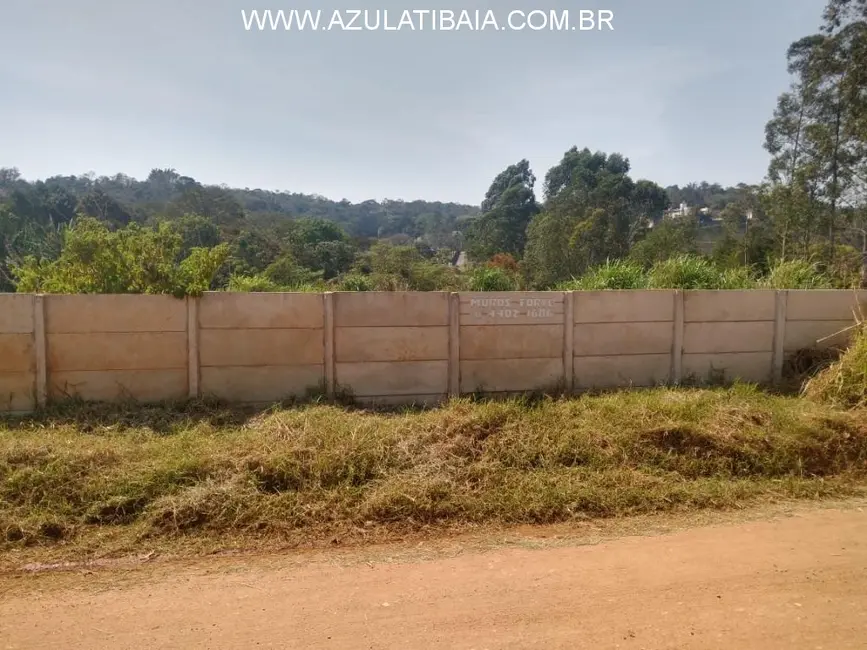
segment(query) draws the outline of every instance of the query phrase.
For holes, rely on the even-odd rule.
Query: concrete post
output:
[[[774,349],[773,350],[772,373],[772,382],[778,385],[782,380],[784,357],[784,348],[787,313],[787,305],[788,291],[782,290],[778,290],[775,295]]]
[[[564,379],[564,387],[568,394],[572,394],[574,390],[574,325],[575,317],[574,313],[575,305],[575,291],[569,291],[565,293],[564,308],[564,336],[563,357]]]
[[[37,408],[43,407],[47,401],[47,347],[45,323],[45,297],[41,295],[35,295],[33,304],[34,315],[35,388],[35,399]]]
[[[684,334],[684,292],[680,290],[676,290],[674,297],[673,345],[672,348],[672,368],[671,373],[673,384],[680,384],[682,380],[683,338]]]
[[[326,291],[323,295],[324,323],[324,357],[325,373],[326,395],[327,399],[333,399],[335,394],[336,380],[335,349],[335,293]]]
[[[459,293],[451,293],[449,299],[449,350],[448,373],[448,388],[450,397],[455,397],[460,395],[460,344],[459,340],[460,334],[460,297]]]
[[[187,340],[188,362],[188,398],[193,399],[199,398],[200,393],[200,367],[199,344],[199,298],[189,296],[186,298],[187,304]]]

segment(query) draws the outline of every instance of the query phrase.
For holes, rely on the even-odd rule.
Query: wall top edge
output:
[[[604,289],[602,290],[544,290],[479,292],[469,291],[367,291],[363,292],[351,291],[295,292],[244,292],[212,291],[204,292],[204,296],[211,295],[313,295],[338,294],[378,294],[382,295],[395,294],[433,295],[450,294],[484,294],[488,293],[513,294],[530,293],[591,294],[660,293],[670,293],[676,291],[683,293],[787,293],[814,294],[822,293],[831,294],[852,294],[867,295],[867,289],[697,289],[691,290],[669,289]],[[82,293],[77,294],[0,292],[0,297],[40,297],[99,296],[112,297],[140,296],[172,298],[181,301],[194,296],[177,297],[167,294],[142,294],[124,293],[116,294]]]

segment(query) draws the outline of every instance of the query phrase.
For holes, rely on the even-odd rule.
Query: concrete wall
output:
[[[673,378],[673,350],[675,335],[675,291],[602,291],[574,293],[573,341],[574,361],[574,386],[579,389],[637,386],[651,386],[667,382]]]
[[[336,388],[349,389],[356,398],[382,403],[413,401],[424,403],[441,401],[449,392],[449,293],[393,292],[332,293],[334,320],[334,379]]]
[[[127,398],[149,401],[183,398],[187,395],[187,302],[166,296],[131,295],[64,295],[43,297],[47,360],[48,398],[79,397],[88,400],[106,401]]]
[[[0,294],[0,411],[21,411],[31,409],[35,401],[36,379],[35,331],[34,312],[35,297],[31,295]]]
[[[687,292],[683,295],[684,309],[683,352],[683,378],[700,381],[738,379],[754,382],[766,382],[772,379],[773,365],[776,300],[776,291],[703,291]]]
[[[508,293],[462,293],[458,295],[459,309],[459,329],[460,393],[506,393],[530,391],[541,388],[550,388],[562,382],[564,374],[564,324],[565,294],[561,292],[512,292]]]
[[[199,300],[197,318],[190,319],[198,322],[198,358],[200,394],[245,402],[274,402],[300,396],[324,386],[325,343],[323,298],[322,294],[290,293],[208,293]]]
[[[114,295],[41,296],[0,294],[0,411],[27,411],[51,398],[77,396],[92,400],[134,399],[148,401],[211,395],[238,402],[272,402],[317,391],[331,395],[346,389],[360,401],[385,403],[436,402],[448,396],[475,392],[501,394],[556,388],[571,390],[652,385],[669,382],[743,379],[758,382],[778,380],[785,356],[853,324],[856,294],[850,291],[607,291],[601,292],[395,293],[257,294],[210,293],[181,301],[168,296]],[[845,345],[845,334],[820,345]],[[861,308],[867,314],[867,292],[860,292]]]

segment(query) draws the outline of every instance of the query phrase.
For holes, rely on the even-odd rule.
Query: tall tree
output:
[[[474,260],[487,260],[499,253],[508,253],[517,257],[522,255],[526,244],[527,227],[532,219],[539,211],[534,189],[536,179],[530,167],[529,162],[525,159],[507,168],[496,177],[490,187],[481,206],[482,215],[473,221],[467,231],[465,242],[467,252]]]

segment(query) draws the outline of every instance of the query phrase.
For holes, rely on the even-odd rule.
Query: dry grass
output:
[[[267,539],[289,544],[345,539],[382,539],[412,531],[458,528],[481,524],[549,523],[654,512],[736,507],[752,502],[862,494],[867,466],[867,417],[860,411],[843,412],[809,400],[767,395],[745,385],[716,390],[648,390],[562,400],[487,402],[460,400],[436,410],[372,413],[319,404],[251,413],[201,403],[137,409],[81,405],[25,418],[0,420],[0,551],[15,552],[31,548],[65,548],[77,551],[126,552],[144,543],[151,546],[183,539]]]
[[[841,408],[867,408],[867,329],[862,320],[859,324],[851,345],[838,359],[816,374],[805,384],[804,393],[811,398]]]

